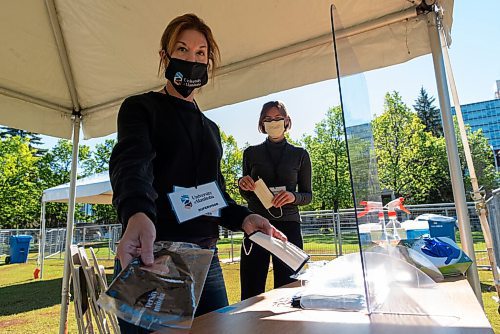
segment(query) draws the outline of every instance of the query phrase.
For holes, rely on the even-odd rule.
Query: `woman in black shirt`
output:
[[[201,112],[194,99],[195,89],[205,85],[208,79],[208,68],[215,69],[218,63],[219,51],[210,29],[203,21],[192,13],[177,17],[168,24],[161,38],[160,69],[165,69],[166,86],[159,92],[151,92],[127,98],[121,106],[118,117],[118,141],[113,150],[110,161],[110,177],[113,189],[113,203],[117,209],[119,219],[125,228],[117,250],[117,257],[124,268],[135,257],[140,256],[145,265],[153,265],[153,241],[181,241],[195,243],[202,247],[216,249],[219,225],[249,233],[259,230],[282,239],[287,238],[272,226],[268,220],[235,203],[225,191],[225,183],[221,171],[222,146],[218,127]],[[215,182],[228,205],[213,214],[202,215],[180,223],[168,198],[168,194],[180,189],[197,187]],[[195,315],[201,315],[228,304],[221,268],[216,254],[210,267],[197,310]],[[121,322],[122,333],[143,333],[138,328],[130,324]]]
[[[247,200],[249,209],[267,218],[288,237],[288,241],[303,249],[298,206],[310,203],[312,199],[311,170],[311,164],[309,155],[305,149],[289,144],[285,138],[285,132],[291,128],[291,120],[287,113],[285,105],[279,101],[272,101],[263,105],[258,124],[259,131],[268,135],[265,143],[248,147],[243,154],[243,176],[238,183],[241,195]],[[269,252],[245,238],[242,245],[240,270],[241,292],[242,299],[246,299],[264,292],[270,258]],[[293,282],[290,276],[294,272],[272,255],[274,274],[274,288]],[[273,205],[268,211],[261,203],[253,191],[255,187],[254,181],[261,178],[274,194]]]

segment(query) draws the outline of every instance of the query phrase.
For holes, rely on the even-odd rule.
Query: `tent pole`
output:
[[[46,236],[46,221],[45,217],[46,203],[45,203],[42,198],[42,204],[41,208],[42,212],[41,217],[41,230],[40,251],[40,259],[39,261],[40,265],[40,279],[43,279],[44,267],[45,250]]]
[[[467,278],[480,304],[483,305],[479,278],[477,270],[476,261],[468,211],[465,195],[465,190],[461,170],[456,137],[455,135],[453,119],[451,113],[451,108],[444,63],[438,28],[438,23],[435,11],[428,14],[427,27],[432,54],[440,107],[449,166],[453,193],[459,227],[461,243],[463,249],[473,262],[467,271]]]
[[[493,275],[495,288],[497,292],[497,295],[500,299],[500,281],[497,263],[494,255],[492,238],[487,216],[487,208],[485,200],[485,192],[480,190],[480,189],[470,148],[462,113],[453,73],[449,56],[445,41],[445,36],[441,30],[440,34],[443,47],[443,52],[446,72],[449,78],[449,83],[455,107],[456,115],[464,151],[473,191],[472,196],[476,206],[476,210],[479,217],[480,223],[485,241],[487,252]]]
[[[55,0],[45,0],[48,15],[51,25],[61,63],[62,69],[68,86],[68,90],[71,98],[72,104],[75,110],[78,111],[80,110],[80,106],[78,102],[78,98],[74,78],[72,72],[67,50],[59,21],[55,4]]]
[[[5,96],[34,104],[43,107],[55,110],[67,115],[69,118],[72,111],[70,108],[66,108],[60,105],[26,94],[16,91],[0,86],[0,94]]]
[[[63,334],[67,333],[67,322],[69,303],[69,285],[71,273],[70,266],[71,268],[71,253],[70,249],[73,239],[74,215],[76,192],[76,181],[78,161],[79,136],[80,130],[80,116],[73,116],[73,140],[72,159],[70,185],[70,195],[68,201],[68,208],[66,232],[65,252],[64,259],[64,276],[63,274],[60,320],[59,333]]]

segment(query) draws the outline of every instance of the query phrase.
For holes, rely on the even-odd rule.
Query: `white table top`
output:
[[[405,291],[404,295],[392,300],[399,300],[393,305],[387,305],[385,309],[393,309],[403,313],[408,310],[418,314],[368,314],[361,312],[351,312],[294,309],[288,304],[289,300],[301,287],[287,287],[276,289],[241,302],[196,318],[193,323],[190,333],[276,333],[332,333],[381,334],[449,334],[453,333],[492,334],[493,330],[466,279],[462,277],[439,283],[437,289],[412,289]]]

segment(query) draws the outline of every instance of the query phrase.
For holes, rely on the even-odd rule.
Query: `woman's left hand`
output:
[[[279,208],[286,204],[293,203],[295,200],[295,195],[292,193],[288,191],[282,191],[275,195],[272,201],[273,206],[277,208]]]
[[[246,234],[252,234],[253,232],[260,231],[275,238],[279,239],[283,241],[287,241],[287,237],[283,233],[277,229],[265,218],[257,214],[249,214],[243,221],[242,228]]]

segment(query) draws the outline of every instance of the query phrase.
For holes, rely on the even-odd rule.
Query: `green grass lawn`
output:
[[[57,331],[59,324],[61,281],[63,261],[59,260],[47,260],[46,265],[46,270],[43,281],[33,279],[34,262],[23,264],[4,265],[0,266],[0,333],[14,333],[18,334],[43,332],[52,333]],[[480,271],[481,284],[486,314],[495,331],[500,333],[500,317],[497,311],[498,306],[491,297],[497,294],[490,290],[493,284],[492,274],[488,271]],[[240,301],[239,272],[239,263],[222,264],[230,303],[234,303]],[[70,304],[69,322],[68,327],[70,333],[77,333],[72,304]],[[100,263],[106,266],[107,274],[111,275],[113,262],[105,260]],[[268,278],[266,290],[272,289],[272,269]]]
[[[0,257],[0,333],[53,333],[58,331],[59,322],[61,285],[63,268],[63,260],[59,260],[59,256],[45,261],[45,272],[43,281],[33,279],[33,271],[36,265],[36,254],[30,254],[30,261],[26,264],[3,265],[4,261]],[[488,271],[480,271],[481,286],[486,314],[493,327],[494,331],[500,333],[500,317],[497,311],[498,306],[492,298],[496,294],[495,290],[490,291],[493,285],[492,273]],[[334,256],[324,256],[319,254],[335,250],[331,235],[314,235],[305,238],[305,247],[311,255],[318,254],[313,260],[326,259],[332,259]],[[240,301],[239,262],[222,264],[230,304]],[[357,238],[349,237],[343,239],[343,253],[349,253],[357,250]],[[231,244],[229,238],[220,240],[219,249],[221,258],[229,258]],[[77,333],[73,307],[70,303],[68,329],[70,333]],[[100,260],[101,264],[105,265],[107,274],[111,277],[113,266],[113,260]],[[113,257],[105,246],[96,249],[100,258]],[[234,238],[233,243],[235,257],[239,257],[241,238]],[[476,249],[484,249],[484,241],[475,233],[474,238]],[[267,282],[266,291],[272,288],[273,273],[270,269]]]
[[[33,279],[33,271],[36,265],[33,260],[25,264],[0,265],[0,333],[14,333],[18,334],[33,333],[53,333],[57,332],[59,324],[62,276],[63,272],[63,260],[53,259],[55,260],[46,260],[44,277],[42,281]],[[223,268],[230,304],[240,301],[239,262],[230,264],[223,264]],[[74,317],[74,309],[70,303],[68,327],[69,333],[76,333],[77,329]],[[113,266],[113,261],[104,260],[99,262],[105,266],[107,275],[111,277]],[[267,290],[272,289],[272,270],[268,278]]]

